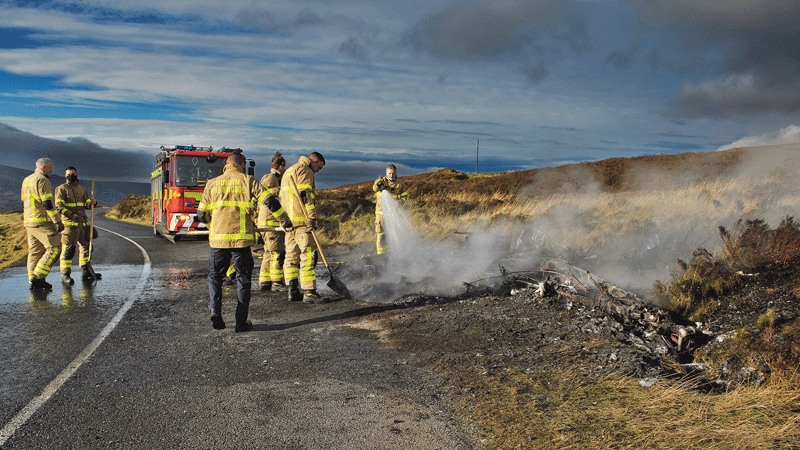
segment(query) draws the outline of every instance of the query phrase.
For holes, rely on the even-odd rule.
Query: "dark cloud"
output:
[[[22,168],[33,169],[35,161],[41,157],[47,157],[54,161],[54,172],[61,173],[69,166],[75,166],[84,178],[93,176],[106,179],[143,180],[149,179],[157,149],[153,149],[152,154],[141,152],[131,152],[104,148],[83,138],[71,138],[65,141],[43,138],[0,123],[0,148],[5,149],[4,165]]]
[[[296,16],[288,18],[282,18],[269,11],[245,10],[241,11],[237,17],[238,22],[245,28],[258,31],[267,34],[279,34],[296,32],[308,27],[322,26],[325,22],[322,18],[311,10],[307,8],[299,12]]]
[[[424,16],[406,32],[402,44],[420,53],[430,54],[445,60],[470,61],[495,61],[502,62],[518,60],[528,61],[531,55],[541,55],[547,52],[561,52],[566,48],[573,51],[584,51],[590,48],[585,17],[573,9],[570,0],[545,0],[529,1],[517,0],[493,3],[471,0],[459,0],[444,10]],[[547,74],[542,62],[528,66],[524,72],[530,81],[541,82]]]
[[[542,82],[547,78],[548,72],[544,65],[543,61],[538,61],[537,63],[524,65],[521,67],[521,71],[525,74],[527,80],[532,84],[537,84]]]
[[[679,117],[713,116],[726,117],[741,115],[758,115],[767,112],[779,112],[788,114],[800,111],[800,82],[786,80],[771,81],[769,76],[754,75],[733,76],[705,81],[700,83],[686,83],[683,87],[679,98],[670,102],[668,106],[670,114]]]
[[[618,69],[630,69],[634,60],[636,59],[638,50],[637,46],[632,46],[625,49],[618,49],[611,52],[607,55],[603,63],[604,66],[611,65]]]
[[[359,43],[357,38],[352,37],[340,44],[339,53],[344,54],[356,60],[361,61],[366,61],[368,58],[368,52],[367,48]]]
[[[670,104],[670,113],[676,117],[713,116],[723,117],[774,112],[793,113],[800,111],[800,34],[800,2],[773,0],[758,2],[747,0],[720,1],[716,0],[678,0],[667,2],[655,0],[631,0],[642,18],[664,37],[659,47],[647,54],[648,63],[662,67],[684,68],[694,79],[685,83],[679,97]]]

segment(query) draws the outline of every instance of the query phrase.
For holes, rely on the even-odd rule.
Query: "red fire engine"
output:
[[[222,148],[216,151],[211,147],[179,146],[168,148],[162,147],[154,162],[154,170],[151,175],[152,212],[154,235],[161,234],[173,242],[185,235],[208,235],[209,231],[206,226],[197,220],[197,207],[200,202],[205,184],[209,180],[222,174],[226,159],[230,153],[241,153],[241,149]],[[247,174],[254,175],[255,161],[247,160]]]

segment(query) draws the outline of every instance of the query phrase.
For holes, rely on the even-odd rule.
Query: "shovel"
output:
[[[91,191],[90,200],[90,212],[91,210],[90,219],[89,242],[89,260],[87,263],[87,268],[93,279],[92,281],[96,281],[97,277],[91,263],[93,246],[93,238],[94,230],[93,226],[94,212],[94,201],[95,179],[96,178],[92,177]]]
[[[312,228],[311,233],[318,250],[329,273],[330,280],[326,285],[333,291],[347,299],[351,299],[352,298],[348,289],[340,280],[336,278],[331,270],[325,257],[315,231]],[[299,194],[299,190],[294,178],[290,178],[295,195],[300,202],[302,212],[307,222],[309,221],[307,213],[305,209],[304,204]]]

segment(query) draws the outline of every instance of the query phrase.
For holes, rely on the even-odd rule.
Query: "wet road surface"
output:
[[[152,228],[96,218],[96,225],[134,240],[144,250],[116,235],[101,230],[93,258],[95,268],[104,278],[91,286],[84,286],[78,278],[71,288],[61,286],[57,266],[48,278],[55,288],[47,294],[30,294],[23,267],[0,271],[1,311],[0,427],[5,426],[88,346],[127,304],[130,308],[93,354],[6,440],[2,448],[285,448],[307,449],[326,448],[447,449],[472,448],[472,443],[434,387],[429,374],[413,366],[413,355],[403,355],[381,345],[377,332],[357,326],[358,320],[381,308],[349,299],[319,306],[286,302],[285,293],[260,292],[254,284],[250,316],[255,326],[253,332],[237,334],[232,331],[235,290],[226,285],[222,311],[229,328],[212,330],[207,309],[207,240],[171,242],[153,235]],[[152,261],[152,270],[143,271],[146,258]]]

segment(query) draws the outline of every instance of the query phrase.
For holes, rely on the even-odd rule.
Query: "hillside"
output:
[[[23,179],[32,173],[34,169],[23,169],[0,165],[0,213],[21,210],[20,189]],[[115,205],[128,195],[137,195],[144,196],[150,194],[150,183],[141,183],[110,181],[95,181],[95,197],[102,206]],[[50,179],[54,189],[65,182],[64,175],[53,172]],[[82,176],[80,182],[87,190],[91,190],[91,178],[87,179]]]

